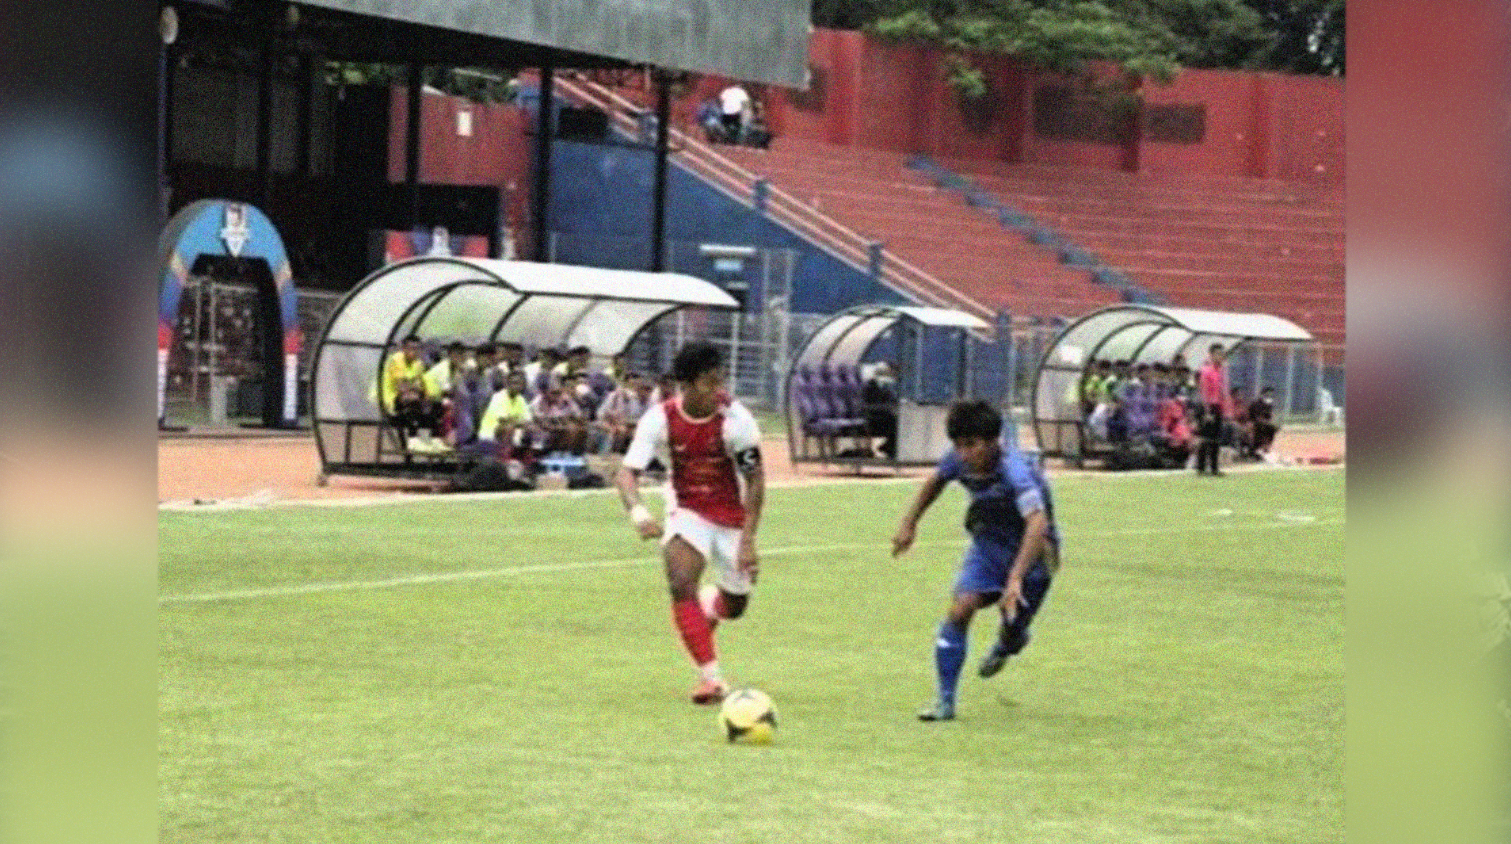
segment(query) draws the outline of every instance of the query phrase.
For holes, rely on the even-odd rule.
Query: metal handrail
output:
[[[667,127],[677,160],[726,194],[749,207],[756,207],[757,182],[767,182],[765,209],[775,221],[806,237],[850,266],[862,272],[869,271],[872,246],[880,242],[864,236],[728,158],[675,126]],[[928,272],[881,247],[884,255],[879,281],[931,305],[962,308],[990,321],[996,311],[955,289]],[[555,80],[560,91],[609,112],[616,124],[632,133],[639,128],[633,119],[624,113],[625,108],[640,111],[642,107],[606,87],[589,80],[562,77]]]

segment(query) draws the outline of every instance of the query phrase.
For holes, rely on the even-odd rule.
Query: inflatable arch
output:
[[[158,244],[161,270],[158,319],[157,388],[159,425],[165,424],[168,359],[182,294],[195,264],[203,256],[226,257],[238,260],[247,278],[257,285],[259,296],[259,340],[268,369],[264,375],[262,421],[269,427],[295,427],[298,416],[298,359],[302,343],[292,271],[282,239],[270,220],[261,210],[249,204],[218,199],[197,201],[180,210],[168,223]],[[277,377],[272,368],[274,360],[282,363],[282,377]]]

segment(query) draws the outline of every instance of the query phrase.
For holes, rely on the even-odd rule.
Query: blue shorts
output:
[[[964,592],[990,593],[1003,591],[1017,549],[978,537],[973,539],[965,554],[954,588],[956,594]],[[1025,616],[1030,619],[1044,600],[1052,579],[1051,566],[1042,560],[1033,565],[1024,576],[1024,598],[1028,605]],[[1057,556],[1057,551],[1052,544],[1048,556]]]

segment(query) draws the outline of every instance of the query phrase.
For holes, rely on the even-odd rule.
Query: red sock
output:
[[[673,602],[672,608],[675,624],[688,651],[695,665],[702,666],[716,659],[711,626],[696,598]]]

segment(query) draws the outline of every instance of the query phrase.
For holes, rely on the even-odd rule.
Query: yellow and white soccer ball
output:
[[[719,714],[719,721],[728,741],[752,744],[769,744],[774,740],[777,723],[777,712],[771,698],[762,691],[746,688],[731,692],[724,697]]]

